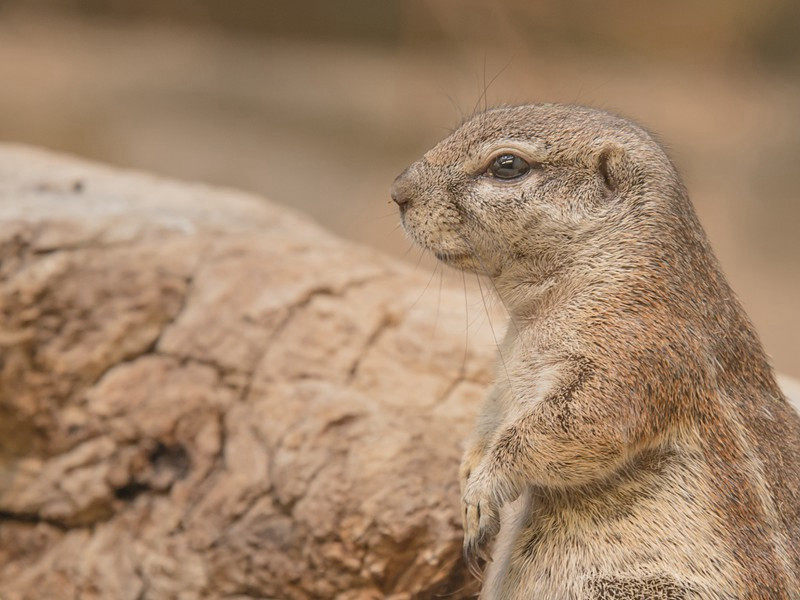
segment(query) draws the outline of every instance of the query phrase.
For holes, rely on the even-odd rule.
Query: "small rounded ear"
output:
[[[605,145],[598,156],[597,167],[599,175],[608,196],[616,196],[625,185],[626,179],[626,168],[625,170],[626,156],[625,152],[622,147],[615,145]]]

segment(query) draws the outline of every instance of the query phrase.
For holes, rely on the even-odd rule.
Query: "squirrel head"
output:
[[[576,243],[584,244],[593,236],[612,229],[636,203],[652,196],[675,196],[675,188],[683,189],[672,165],[660,146],[643,129],[624,119],[596,109],[564,105],[540,104],[494,108],[472,117],[397,177],[390,193],[400,209],[403,226],[410,237],[442,261],[456,267],[496,277],[510,266],[530,258],[543,273],[568,256]],[[647,194],[654,189],[668,187],[667,194]]]

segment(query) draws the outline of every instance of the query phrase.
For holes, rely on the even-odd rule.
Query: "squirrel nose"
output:
[[[392,199],[403,212],[407,208],[412,199],[412,196],[410,192],[410,183],[406,175],[409,169],[405,169],[394,181],[391,188],[390,193]]]
[[[398,206],[402,208],[410,202],[410,198],[406,195],[400,190],[393,186],[391,190],[391,198]]]

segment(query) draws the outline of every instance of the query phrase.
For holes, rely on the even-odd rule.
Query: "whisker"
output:
[[[459,123],[463,124],[465,120],[465,116],[464,112],[461,107],[452,95],[442,90],[442,91],[450,102],[453,108],[458,111],[459,115]],[[451,134],[455,129],[450,129]]]
[[[476,324],[477,324],[482,321],[480,313],[476,313],[473,317],[469,324],[472,329]]]
[[[408,312],[415,307],[419,301],[420,301],[427,291],[436,273],[438,266],[438,261],[427,283],[422,291],[415,301],[408,307]]]
[[[421,249],[419,249],[419,256],[416,263],[415,268],[415,270],[418,269],[424,255],[424,251]]]
[[[501,346],[498,341],[483,291],[483,288],[480,282],[480,278],[477,273],[475,273],[476,281],[477,282],[491,332],[501,360],[508,382],[510,388],[513,387]]]
[[[484,54],[483,71],[483,80],[484,88],[483,92],[479,97],[473,109],[473,116],[476,112],[482,101],[484,104],[484,113],[488,108],[488,93],[489,89],[494,82],[507,70],[514,58],[513,55],[508,61],[492,78],[487,85],[486,80],[486,54]]]
[[[359,219],[354,220],[351,225],[360,225],[369,224],[391,217],[395,217],[399,214],[397,210],[394,210],[378,215],[366,217]]]
[[[432,596],[435,598],[446,598],[454,596],[461,593],[465,588],[466,590],[467,585],[464,585],[459,588],[450,592],[445,593],[435,594]]]
[[[466,366],[469,342],[469,317],[468,304],[465,273],[463,269],[461,269],[462,281],[464,294],[465,314],[466,325],[465,332],[465,345],[464,354],[460,371],[460,375],[463,376],[466,372]]]
[[[488,87],[486,83],[486,72],[487,54],[484,49],[483,66],[483,75],[484,89],[483,98],[484,106],[483,110],[486,111],[488,107]]]
[[[472,243],[464,236],[459,233],[459,237],[468,245],[473,256],[477,259],[484,274],[491,285],[497,298],[503,306],[509,317],[509,321],[514,328],[517,334],[517,338],[522,346],[525,348],[525,344],[524,340],[520,334],[520,329],[513,314],[503,298],[500,294],[485,264]]]
[[[441,302],[442,289],[443,279],[443,269],[439,271],[439,291],[437,301],[437,305],[435,318],[433,332],[433,336],[435,340],[436,335],[440,310]],[[439,263],[437,261],[437,268]]]

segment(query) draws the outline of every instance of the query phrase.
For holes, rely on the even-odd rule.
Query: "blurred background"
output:
[[[647,3],[628,1],[315,0],[296,3],[261,0],[0,0],[0,139],[37,145],[127,167],[250,190],[305,212],[339,234],[417,263],[419,257],[399,230],[387,191],[394,176],[476,109],[487,104],[551,101],[591,104],[637,119],[660,137],[678,165],[729,278],[751,314],[778,369],[800,377],[800,167],[800,3],[793,0],[720,0]],[[425,258],[419,269],[433,269]]]

